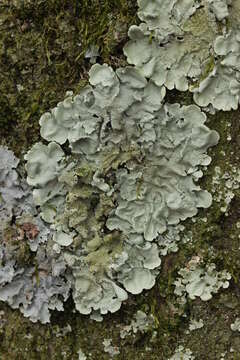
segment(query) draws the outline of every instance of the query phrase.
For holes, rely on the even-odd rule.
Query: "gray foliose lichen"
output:
[[[130,41],[126,44],[124,51],[129,63],[135,65],[145,77],[150,78],[157,86],[164,86],[170,90],[174,88],[181,91],[189,90],[193,92],[195,102],[200,106],[205,107],[209,105],[218,110],[225,110],[238,109],[240,89],[239,84],[240,79],[239,70],[239,47],[240,29],[239,24],[240,6],[237,0],[228,0],[170,1],[138,0],[139,8],[139,17],[143,22],[138,26],[132,26],[129,30]]]
[[[19,161],[10,150],[0,146],[0,194],[1,198],[0,209],[0,300],[6,302],[13,308],[19,308],[24,315],[34,322],[39,320],[43,323],[48,322],[50,318],[50,309],[63,310],[63,303],[69,295],[70,285],[60,274],[66,269],[63,260],[48,249],[51,231],[44,223],[37,212],[32,196],[31,191],[25,180],[21,179],[17,171]]]
[[[34,187],[33,194],[36,205],[40,206],[42,219],[50,224],[53,235],[53,251],[63,255],[72,275],[71,281],[76,309],[84,314],[89,314],[93,311],[103,314],[117,311],[123,301],[127,299],[127,293],[138,294],[144,290],[152,288],[161,262],[160,255],[165,237],[175,233],[171,230],[182,220],[195,215],[199,207],[208,208],[211,203],[211,195],[195,183],[202,175],[201,167],[209,164],[211,160],[205,151],[218,142],[218,134],[205,126],[206,116],[196,105],[184,106],[177,104],[163,104],[165,89],[144,77],[139,70],[132,67],[120,68],[115,71],[107,65],[95,64],[90,71],[90,84],[74,97],[70,94],[50,112],[43,115],[40,120],[42,137],[50,144],[36,143],[26,155],[27,182]],[[66,155],[61,145],[69,143],[70,154]]]
[[[212,263],[204,267],[201,262],[199,257],[193,257],[193,259],[188,263],[187,267],[183,268],[178,272],[179,276],[175,283],[175,294],[182,297],[181,302],[183,302],[187,296],[191,299],[194,299],[198,297],[203,301],[207,301],[211,299],[213,293],[217,293],[220,288],[228,288],[231,277],[230,273],[225,270],[221,271],[217,271],[215,264]]]
[[[206,126],[206,114],[196,105],[183,106],[164,102],[166,89],[187,90],[192,86],[196,103],[202,104],[197,98],[204,72],[213,56],[212,43],[225,56],[230,48],[237,53],[235,35],[229,47],[223,44],[226,35],[222,29],[230,12],[230,2],[219,0],[219,5],[212,1],[190,1],[149,1],[139,0],[139,16],[143,23],[129,29],[130,40],[124,49],[130,66],[113,70],[109,65],[94,64],[89,73],[89,84],[75,96],[69,91],[65,99],[40,118],[40,132],[44,142],[37,143],[25,154],[27,178],[27,183],[19,177],[17,170],[18,161],[11,152],[4,148],[0,148],[0,189],[2,202],[0,210],[0,217],[3,221],[0,256],[0,299],[9,303],[13,308],[20,307],[21,311],[33,321],[48,322],[50,317],[49,309],[61,310],[71,288],[76,308],[81,314],[89,314],[96,319],[109,312],[115,312],[128,297],[128,293],[137,294],[154,286],[161,262],[161,257],[172,251],[176,251],[181,238],[182,226],[180,222],[197,214],[198,208],[208,208],[211,204],[211,195],[196,183],[212,160],[207,154],[208,148],[218,143],[219,135]],[[27,260],[18,255],[22,244],[29,249]],[[14,241],[8,241],[7,231],[9,223],[17,232],[10,236]],[[214,106],[211,96],[207,96],[209,102]]]
[[[194,360],[195,358],[195,357],[190,349],[185,349],[181,344],[175,351],[174,355],[168,360]]]

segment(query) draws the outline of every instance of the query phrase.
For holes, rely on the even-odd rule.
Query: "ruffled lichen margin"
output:
[[[0,354],[3,359],[44,359],[50,356],[54,359],[77,359],[77,353],[80,348],[93,359],[109,359],[109,355],[103,353],[103,339],[111,337],[114,345],[121,346],[121,354],[115,359],[165,359],[172,355],[180,340],[193,351],[197,359],[218,359],[226,352],[225,359],[235,359],[230,350],[231,346],[239,354],[239,338],[231,332],[230,325],[234,320],[239,310],[238,278],[240,273],[239,255],[239,194],[236,188],[235,196],[228,209],[228,217],[221,210],[216,200],[210,210],[201,212],[195,223],[190,222],[186,224],[187,229],[192,231],[193,242],[184,244],[178,253],[167,256],[163,263],[161,274],[154,289],[145,294],[131,297],[126,305],[116,315],[108,315],[101,324],[93,322],[72,311],[75,307],[68,301],[64,313],[54,314],[52,326],[33,324],[5,306],[1,303],[1,337]],[[76,30],[75,35],[84,36],[80,23],[91,24],[89,12],[92,16],[92,30],[94,34],[96,15],[104,14],[104,19],[99,22],[100,30],[93,42],[101,43],[102,49],[101,60],[113,66],[125,65],[119,63],[121,41],[126,42],[126,30],[120,39],[107,30],[110,23],[116,30],[116,21],[135,23],[136,4],[128,2],[112,2],[103,1],[93,5],[86,1],[80,10],[69,2],[48,2],[48,6],[42,1],[4,4],[3,31],[1,35],[4,39],[1,49],[1,57],[4,80],[2,84],[1,101],[5,106],[5,112],[1,114],[4,132],[1,140],[19,154],[38,139],[38,116],[62,99],[64,92],[70,89],[77,91],[79,87],[76,74],[84,74],[84,68],[90,67],[79,51],[77,57],[66,49],[72,48],[71,39],[62,40],[62,33],[71,36],[70,25]],[[221,294],[215,295],[212,301],[203,304],[199,301],[188,301],[182,309],[176,303],[173,284],[180,268],[184,268],[191,259],[197,255],[207,261],[214,261],[220,269],[226,269],[231,273],[233,280],[229,289]],[[239,162],[239,116],[238,111],[210,115],[209,127],[217,130],[221,136],[220,144],[212,151],[213,162],[202,182],[202,187],[212,190],[212,182],[216,166],[220,167],[221,173],[231,177],[232,167],[238,168]],[[155,321],[153,327],[147,333],[124,339],[119,345],[119,326],[129,323],[138,309],[153,314]],[[183,105],[188,105],[193,102],[190,94],[175,92],[167,95],[170,103],[179,102]],[[185,335],[190,317],[204,320],[204,327],[189,336]],[[29,40],[36,46],[35,38],[41,39],[36,51],[42,51],[42,41],[45,50],[43,59],[25,54],[25,49],[30,49]],[[11,77],[7,76],[8,58],[12,60],[14,72]],[[220,184],[216,191],[216,199],[225,191],[220,175]],[[58,329],[64,328],[67,324],[71,325],[72,331],[64,335]],[[40,94],[34,87],[37,78],[42,85]],[[56,48],[49,46],[57,37]],[[107,37],[113,45],[109,52]],[[64,50],[68,54],[67,65],[64,58]],[[45,25],[43,29],[37,28],[41,22]],[[79,29],[74,22],[79,19]],[[106,14],[113,18],[111,23]],[[57,77],[61,83],[55,82]],[[7,84],[11,84],[10,91]]]

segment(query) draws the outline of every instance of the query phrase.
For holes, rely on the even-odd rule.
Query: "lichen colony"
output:
[[[14,308],[19,308],[24,315],[34,321],[49,322],[51,309],[63,310],[63,303],[70,295],[71,289],[76,309],[81,313],[95,317],[118,310],[130,293],[138,294],[153,287],[160,270],[161,258],[168,251],[164,247],[175,248],[182,229],[180,222],[197,214],[198,208],[208,208],[211,204],[211,194],[196,184],[211,161],[207,152],[208,148],[216,145],[219,139],[218,133],[206,126],[207,117],[204,111],[229,110],[238,108],[240,90],[239,79],[240,32],[236,21],[240,8],[237,1],[187,0],[138,0],[140,25],[129,28],[129,41],[123,48],[129,65],[115,70],[106,64],[94,64],[89,71],[89,83],[75,96],[69,92],[64,100],[40,118],[40,130],[42,141],[35,144],[25,155],[26,181],[23,169],[12,152],[4,147],[0,147],[0,220],[0,300],[5,301]],[[166,102],[166,92],[174,89],[193,92],[194,103],[189,106]],[[213,292],[226,285],[229,275],[225,272],[219,275],[213,266],[209,271],[208,284],[212,273],[220,284],[213,284]],[[192,297],[211,298],[209,291],[202,290],[201,294],[194,288]],[[179,280],[178,285],[182,294],[184,284],[190,288],[191,278]],[[193,270],[194,285],[205,273],[201,268],[197,275]]]

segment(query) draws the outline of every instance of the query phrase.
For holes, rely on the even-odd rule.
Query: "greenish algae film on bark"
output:
[[[121,348],[121,354],[114,359],[135,359],[164,360],[172,355],[179,341],[192,350],[197,359],[239,359],[240,349],[240,340],[238,334],[231,331],[230,326],[240,311],[238,281],[240,274],[239,248],[240,244],[238,223],[239,217],[240,192],[238,191],[228,210],[228,217],[220,211],[218,203],[214,202],[209,210],[201,211],[194,224],[190,219],[184,226],[192,233],[192,242],[184,244],[177,253],[168,255],[163,262],[162,269],[156,285],[153,289],[140,295],[131,297],[118,313],[106,316],[101,324],[74,312],[72,301],[67,302],[64,313],[54,313],[51,325],[33,324],[18,312],[1,303],[0,308],[0,359],[43,360],[48,359],[78,359],[77,353],[80,348],[91,359],[109,359],[109,355],[103,352],[103,339],[111,338],[113,344]],[[86,82],[89,63],[84,57],[87,47],[96,43],[100,46],[100,61],[113,66],[125,65],[125,59],[121,54],[122,45],[126,42],[129,25],[137,22],[136,17],[137,5],[135,1],[58,1],[39,1],[3,1],[0,5],[0,108],[1,143],[8,146],[19,156],[40,138],[38,122],[40,115],[60,101],[67,90],[78,91]],[[204,303],[198,300],[193,301],[189,300],[182,307],[177,303],[173,285],[179,269],[185,266],[192,256],[201,256],[206,260],[214,258],[216,265],[229,271],[233,279],[230,288],[216,295],[210,302]],[[239,167],[239,110],[226,113],[220,112],[210,117],[209,127],[219,132],[221,139],[217,147],[211,150],[213,161],[202,181],[205,188],[211,191],[215,166],[220,166],[222,173],[231,171],[231,165]],[[122,327],[130,322],[137,310],[141,310],[154,316],[154,323],[148,331],[121,339],[119,334]],[[194,331],[189,335],[187,333],[189,318],[203,319],[204,327]],[[189,104],[189,93],[169,94],[169,101]],[[72,330],[65,334],[62,330],[69,324]],[[228,132],[232,141],[227,141]]]

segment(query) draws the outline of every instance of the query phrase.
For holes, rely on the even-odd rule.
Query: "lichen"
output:
[[[144,333],[150,331],[154,326],[154,318],[151,314],[149,315],[140,310],[134,315],[134,317],[129,325],[124,325],[126,326],[121,327],[120,333],[120,337],[123,339],[129,336],[133,336],[135,334],[139,332]]]
[[[176,350],[174,354],[169,360],[194,360],[195,358],[195,357],[190,349],[186,349],[182,346],[180,345]]]
[[[195,183],[203,174],[199,167],[208,165],[212,159],[204,152],[218,142],[218,134],[205,126],[206,117],[196,105],[182,106],[178,104],[166,104],[162,106],[165,91],[146,79],[133,67],[120,68],[115,71],[107,65],[94,64],[90,70],[90,84],[74,97],[70,94],[50,112],[43,115],[40,120],[41,134],[45,140],[50,141],[49,145],[35,144],[25,156],[28,183],[35,187],[33,194],[36,204],[40,206],[42,218],[52,224],[54,245],[54,249],[58,254],[63,253],[73,276],[73,297],[77,308],[81,313],[88,314],[93,310],[104,313],[117,311],[123,301],[127,299],[127,291],[136,294],[153,287],[161,261],[159,257],[158,236],[166,231],[169,226],[177,225],[179,221],[195,215],[199,207],[208,208],[211,203],[211,195],[206,191],[201,190]],[[68,141],[71,154],[65,156],[61,146]],[[46,155],[51,160],[46,162]]]
[[[210,47],[215,38],[218,31],[208,14],[208,8],[204,2],[185,1],[181,2],[167,1],[149,2],[143,1],[139,1],[139,16],[144,22],[137,26],[130,27],[129,32],[130,41],[124,48],[124,52],[129,62],[137,67],[146,77],[152,79],[159,87],[164,85],[170,90],[175,88],[181,91],[186,91],[192,83],[196,81],[201,77],[202,71],[211,56]]]
[[[238,318],[236,318],[234,322],[234,323],[231,324],[231,329],[232,331],[236,331],[240,332],[240,319]]]
[[[229,32],[217,37],[214,43],[214,51],[216,59],[214,68],[204,80],[200,82],[199,87],[193,90],[194,92],[194,99],[197,104],[201,106],[205,106],[212,104],[215,109],[225,111],[238,108],[240,88],[239,82],[240,74],[238,65],[239,61],[239,29],[231,29]]]
[[[165,86],[170,90],[175,88],[181,91],[193,90],[195,102],[200,106],[205,107],[210,104],[217,110],[225,110],[237,109],[239,100],[239,73],[238,64],[239,48],[238,44],[239,28],[235,21],[233,12],[229,10],[233,2],[224,0],[214,1],[201,1],[197,2],[189,1],[176,2],[172,1],[147,2],[139,0],[139,17],[144,22],[137,26],[133,25],[129,30],[130,40],[124,48],[124,52],[129,62],[137,67],[145,77],[150,78],[157,86]],[[226,19],[234,21],[230,31],[226,27]],[[217,23],[222,21],[222,27]]]
[[[87,360],[87,358],[84,353],[83,353],[81,349],[78,351],[78,360]]]
[[[216,267],[215,264],[210,264],[204,269],[199,262],[199,258],[193,258],[189,263],[187,267],[182,269],[178,272],[179,276],[175,282],[175,291],[174,289],[175,294],[183,298],[187,295],[191,299],[195,299],[199,297],[204,301],[209,301],[212,297],[212,293],[217,293],[220,288],[228,288],[231,276],[228,272],[224,270],[221,272],[216,271]]]
[[[111,358],[119,354],[120,353],[118,347],[116,346],[110,345],[112,344],[112,340],[110,339],[104,339],[103,343],[104,347],[104,351],[110,355],[110,359]]]
[[[204,325],[203,321],[201,318],[199,321],[195,319],[192,319],[189,324],[189,332],[191,332],[198,329],[202,328]]]
[[[58,259],[53,253],[48,250],[51,231],[42,221],[35,207],[30,189],[25,180],[20,178],[17,172],[17,168],[19,161],[12,152],[0,146],[1,157],[0,162],[1,194],[0,217],[1,221],[0,236],[0,300],[6,302],[13,308],[20,308],[20,311],[34,322],[39,320],[43,323],[49,322],[50,316],[49,309],[54,309],[63,310],[62,300],[66,301],[69,295],[69,285],[67,281],[60,276],[64,269],[61,258]]]

